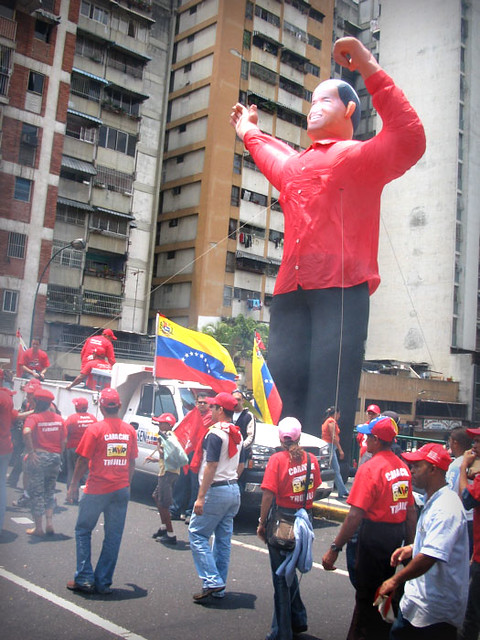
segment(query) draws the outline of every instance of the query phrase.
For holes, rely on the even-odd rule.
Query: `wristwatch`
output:
[[[338,546],[333,542],[330,547],[330,549],[338,553],[339,551],[340,553],[343,549],[343,547],[342,546]]]

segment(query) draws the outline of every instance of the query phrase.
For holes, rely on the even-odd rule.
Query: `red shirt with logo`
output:
[[[288,451],[284,450],[271,456],[267,464],[261,488],[269,490],[275,494],[277,506],[292,508],[303,508],[307,467],[307,459],[305,451],[301,462],[292,460]],[[320,472],[317,459],[309,453],[311,461],[311,468],[309,486],[307,496],[306,509],[311,508],[316,489],[321,483]]]
[[[87,388],[95,391],[99,387],[104,388],[111,385],[109,380],[106,384],[99,384],[92,372],[93,369],[105,370],[106,371],[111,371],[112,367],[109,363],[104,360],[94,359],[83,363],[81,369],[81,374],[87,376],[85,384]]]
[[[474,509],[473,532],[473,537],[474,541],[473,548],[473,561],[479,563],[480,563],[480,506],[476,506]],[[477,474],[474,479],[473,484],[468,485],[467,489],[473,498],[478,502],[480,502],[480,474]]]
[[[63,418],[55,412],[47,410],[47,411],[32,414],[25,419],[23,430],[24,434],[27,429],[31,429],[32,440],[34,449],[41,449],[55,453],[61,453],[64,441],[66,440],[67,432]]]
[[[88,494],[100,494],[109,493],[130,486],[129,471],[130,465],[138,455],[137,436],[135,429],[130,425],[119,418],[105,417],[102,421],[94,423],[87,428],[75,452],[89,460],[89,474],[84,492]]]
[[[89,357],[93,355],[98,348],[102,348],[105,350],[105,354],[108,361],[112,366],[116,361],[113,344],[109,339],[102,335],[96,335],[98,336],[93,336],[87,339],[81,351],[81,362],[82,366],[88,361]]]
[[[91,424],[97,422],[97,418],[88,412],[80,412],[68,416],[65,422],[67,430],[67,437],[66,448],[76,448],[80,442],[86,428]]]
[[[347,503],[365,511],[365,517],[370,520],[378,522],[400,523],[406,521],[407,507],[414,504],[412,489],[411,476],[408,466],[397,456],[391,450],[377,452],[370,460],[360,466],[356,473],[350,492]]]
[[[21,364],[39,373],[50,366],[50,362],[47,353],[40,349],[35,353],[32,347],[23,352],[22,357]]]
[[[3,455],[11,453],[13,449],[11,438],[11,427],[13,420],[17,417],[18,413],[14,408],[11,393],[7,388],[0,387],[0,455]]]

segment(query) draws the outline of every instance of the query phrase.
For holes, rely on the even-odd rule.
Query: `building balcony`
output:
[[[16,36],[16,28],[17,24],[16,21],[10,19],[2,16],[0,16],[0,37],[2,37],[15,42]]]

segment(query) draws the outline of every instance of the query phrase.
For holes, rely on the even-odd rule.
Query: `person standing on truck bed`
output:
[[[32,341],[32,346],[20,355],[22,372],[22,377],[27,379],[34,378],[43,381],[47,370],[50,365],[50,361],[46,352],[40,349],[40,340],[34,338]]]
[[[110,327],[103,330],[102,335],[95,335],[87,338],[81,352],[81,362],[82,366],[90,360],[94,359],[95,350],[97,352],[99,347],[105,350],[106,357],[111,366],[115,365],[116,360],[112,341],[117,339]]]
[[[233,415],[237,402],[231,394],[223,392],[212,398],[206,398],[212,409],[212,418],[214,423],[203,440],[202,449],[203,453],[199,474],[199,489],[189,527],[189,540],[195,566],[199,577],[202,581],[202,590],[193,596],[194,602],[201,602],[210,596],[224,597],[230,559],[231,540],[233,532],[233,520],[240,507],[240,492],[238,484],[238,478],[244,468],[243,443],[239,427],[232,423]],[[210,546],[210,537],[215,534],[213,546]]]

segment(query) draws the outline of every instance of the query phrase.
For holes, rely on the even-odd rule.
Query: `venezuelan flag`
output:
[[[156,349],[155,362],[155,377],[170,378],[181,380],[195,381],[209,386],[217,392],[232,392],[236,386],[235,380],[237,373],[228,351],[212,337],[202,333],[184,328],[157,313]]]
[[[266,423],[277,425],[282,411],[282,402],[280,396],[255,338],[254,339],[252,369],[252,377],[253,393],[256,407],[261,415],[263,421]]]

